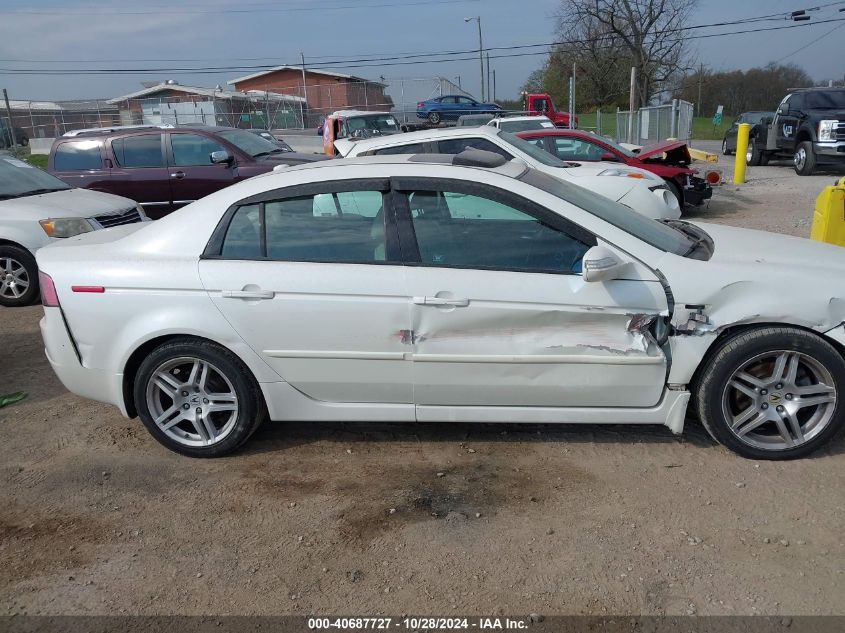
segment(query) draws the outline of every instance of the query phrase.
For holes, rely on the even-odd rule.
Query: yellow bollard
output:
[[[736,151],[735,153],[734,184],[741,184],[745,182],[746,160],[746,155],[748,146],[749,136],[751,126],[747,123],[743,123],[738,126]]]
[[[845,176],[833,186],[826,187],[817,197],[811,233],[811,239],[841,246],[845,246]]]

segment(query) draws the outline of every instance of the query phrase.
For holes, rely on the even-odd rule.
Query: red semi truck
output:
[[[523,99],[523,109],[530,115],[542,115],[547,117],[553,122],[556,127],[565,128],[569,128],[570,118],[569,112],[556,110],[554,104],[550,95],[545,93],[522,93]],[[578,127],[578,120],[575,116],[574,129]]]

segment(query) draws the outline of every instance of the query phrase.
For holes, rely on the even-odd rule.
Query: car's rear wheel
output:
[[[802,141],[797,147],[794,156],[794,166],[795,172],[799,175],[811,175],[815,169],[816,165],[816,159],[811,141]]]
[[[438,112],[434,111],[429,113],[428,118],[429,122],[436,125],[440,123],[441,121],[441,114]]]
[[[166,343],[155,349],[140,365],[134,382],[134,401],[141,420],[156,440],[173,451],[193,457],[218,457],[235,451],[250,437],[266,417],[262,396],[249,370],[237,356],[216,344],[201,340],[183,339]]]
[[[22,247],[10,245],[0,245],[0,305],[8,307],[16,307],[28,305],[35,301],[39,294],[37,262],[31,253]]]
[[[731,151],[729,150],[727,138],[723,139],[722,147],[722,151],[723,155],[730,155]]]
[[[694,390],[698,414],[705,427],[714,439],[743,456],[756,459],[791,459],[806,456],[830,440],[845,423],[845,412],[837,396],[845,391],[845,361],[833,345],[814,333],[792,327],[766,327],[743,332],[718,343]]]

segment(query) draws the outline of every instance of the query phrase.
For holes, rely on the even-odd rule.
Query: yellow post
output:
[[[741,184],[745,182],[746,160],[746,155],[748,146],[750,127],[749,123],[743,123],[738,126],[736,152],[735,152],[734,183]]]

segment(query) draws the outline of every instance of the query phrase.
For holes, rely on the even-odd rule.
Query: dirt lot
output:
[[[43,356],[37,324],[42,309],[0,310],[0,384],[3,392],[24,389],[30,397],[0,412],[0,614],[281,614],[285,613],[570,614],[845,614],[845,436],[811,459],[789,463],[755,462],[739,458],[711,442],[693,419],[681,439],[662,428],[459,425],[267,424],[240,455],[213,461],[190,460],[168,452],[153,441],[137,421],[123,420],[114,408],[70,396],[55,379]],[[709,208],[692,213],[694,218],[808,236],[814,196],[835,174],[798,179],[787,166],[750,169],[748,185],[719,188]]]

